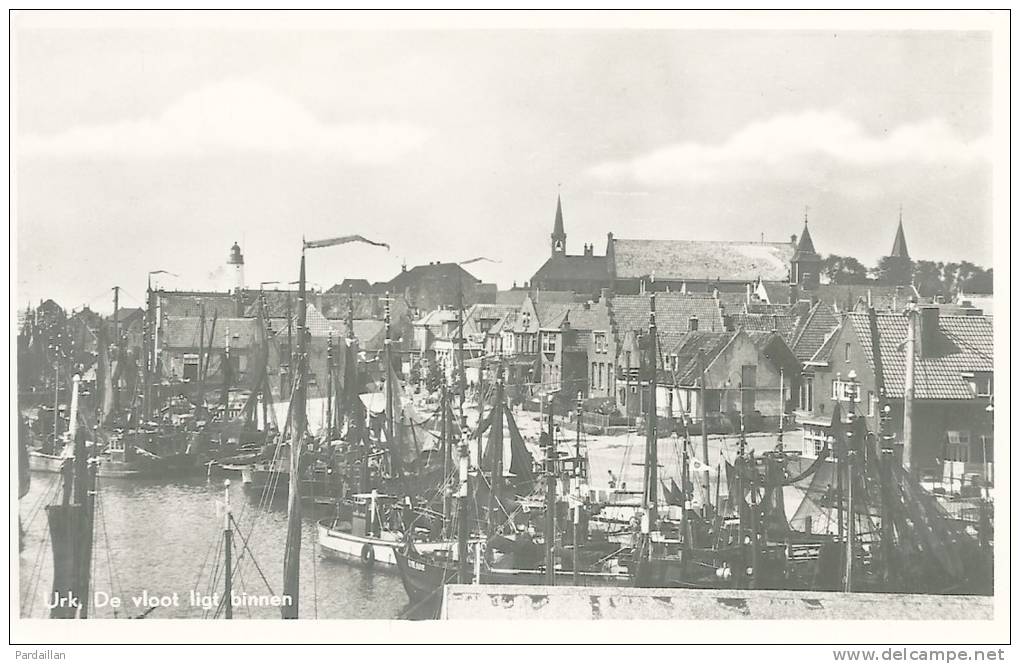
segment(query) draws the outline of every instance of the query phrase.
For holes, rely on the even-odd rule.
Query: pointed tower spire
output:
[[[557,204],[554,222],[554,228],[551,237],[552,242],[551,246],[553,256],[560,256],[565,255],[566,234],[564,228],[561,201],[559,193],[557,196]]]
[[[791,285],[796,285],[805,290],[813,290],[818,287],[822,258],[816,251],[808,227],[807,207],[805,208],[804,227],[791,260],[790,281]]]
[[[891,257],[910,259],[905,239],[902,221],[902,206],[900,210],[898,227],[896,233],[892,250],[890,254]]]

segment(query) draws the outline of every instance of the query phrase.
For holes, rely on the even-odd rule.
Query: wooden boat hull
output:
[[[334,520],[324,520],[318,522],[318,540],[320,552],[323,556],[356,563],[368,568],[378,567],[395,571],[397,566],[396,549],[404,547],[404,542],[395,534],[385,532],[382,537],[361,536],[336,528]],[[456,547],[456,541],[416,542],[415,547],[422,552],[433,553],[439,551],[453,551]]]
[[[58,455],[48,454],[36,451],[31,451],[28,453],[29,469],[32,471],[38,472],[59,473],[66,458]]]

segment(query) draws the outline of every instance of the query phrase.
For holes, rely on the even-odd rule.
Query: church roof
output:
[[[607,259],[603,256],[569,256],[560,255],[550,257],[539,269],[532,278],[532,284],[539,284],[545,281],[586,281],[607,282],[609,278]]]
[[[557,196],[557,206],[555,216],[553,233],[552,234],[553,237],[565,237],[565,234],[560,196]]]
[[[902,220],[900,220],[897,230],[892,250],[890,254],[891,257],[904,258],[910,258],[906,243],[903,229]]]
[[[787,279],[794,247],[789,242],[766,242],[615,239],[613,243],[617,278],[630,279],[652,276],[664,280],[716,280],[750,282],[759,278],[778,281]]]

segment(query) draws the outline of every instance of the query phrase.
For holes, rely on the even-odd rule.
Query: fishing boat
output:
[[[418,550],[412,542],[396,553],[398,567],[408,597],[415,603],[437,603],[445,583],[612,585],[675,588],[716,588],[977,593],[990,586],[990,545],[947,516],[932,497],[894,461],[891,453],[874,442],[892,437],[870,435],[864,418],[835,406],[832,425],[833,438],[818,459],[806,460],[779,450],[758,453],[748,450],[741,426],[740,446],[734,458],[726,463],[727,504],[720,504],[718,489],[714,507],[704,496],[700,513],[692,508],[685,436],[682,486],[659,482],[657,414],[655,402],[657,343],[653,292],[648,336],[641,342],[643,379],[648,381],[643,491],[633,519],[609,538],[619,544],[617,550],[601,557],[585,555],[592,532],[585,526],[600,509],[592,491],[585,502],[581,491],[571,503],[576,532],[563,525],[564,511],[556,496],[556,477],[563,473],[559,455],[548,445],[545,465],[544,561],[524,537],[503,544],[492,532],[490,512],[488,536],[479,540],[467,561],[467,524],[459,528],[460,563]],[[487,484],[481,471],[463,475],[459,515],[469,513],[480,500],[466,500]],[[783,501],[787,494],[800,498],[797,515],[815,513],[815,523],[839,524],[835,532],[819,531],[790,516]],[[548,440],[554,441],[551,420]],[[572,535],[573,547],[563,545]],[[975,561],[970,570],[963,560]],[[660,499],[660,484],[667,495]]]
[[[452,537],[443,537],[445,509],[429,510],[429,502],[442,501],[448,486],[451,466],[447,459],[453,438],[449,401],[444,387],[440,405],[442,427],[438,455],[424,455],[415,432],[416,421],[403,402],[399,380],[393,367],[390,333],[390,309],[387,301],[385,317],[384,361],[385,365],[383,423],[380,433],[381,453],[374,453],[363,416],[369,411],[354,391],[357,383],[349,373],[343,382],[346,406],[350,411],[347,443],[355,458],[346,466],[349,473],[348,486],[361,486],[361,492],[349,494],[337,502],[337,513],[333,518],[319,521],[317,528],[319,549],[323,556],[358,562],[366,567],[394,568],[396,564],[395,549],[412,540],[426,552],[453,551],[456,543]],[[344,363],[348,370],[354,368],[354,357],[350,354]],[[389,486],[400,495],[380,493]]]

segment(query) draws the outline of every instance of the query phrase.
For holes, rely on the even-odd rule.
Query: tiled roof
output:
[[[231,348],[249,348],[257,342],[257,320],[252,318],[218,318],[214,331],[212,318],[206,315],[204,335],[201,332],[200,317],[166,317],[162,330],[163,340],[168,348],[198,348],[201,341],[206,348],[210,347],[211,336],[211,348],[220,349],[225,347],[227,334],[229,334]]]
[[[539,326],[541,329],[560,328],[571,308],[570,304],[540,302],[535,303],[535,308],[537,313]]]
[[[721,310],[717,300],[709,294],[686,294],[671,292],[667,293],[656,293],[656,319],[660,339],[664,346],[678,342],[679,337],[688,332],[691,317],[697,317],[699,331],[708,332],[723,332],[725,328]],[[648,295],[615,295],[610,299],[611,317],[618,344],[628,331],[646,331],[648,327],[650,307]]]
[[[706,369],[714,361],[738,333],[726,332],[710,332],[696,331],[681,335],[671,343],[663,343],[662,355],[677,355],[677,370],[673,372],[666,372],[667,381],[671,382],[675,379],[676,384],[682,386],[694,385],[700,377],[698,362],[699,351],[704,353]]]
[[[745,292],[731,292],[719,291],[717,297],[725,315],[739,313],[745,311],[747,304],[747,296]]]
[[[508,312],[490,328],[489,333],[492,334],[501,334],[505,329],[512,330],[516,322],[519,315],[519,311],[516,307],[514,310]]]
[[[436,309],[428,312],[414,323],[415,326],[436,326],[453,321],[457,319],[457,312],[449,309]]]
[[[206,318],[210,319],[215,313],[221,319],[228,317],[236,317],[238,312],[238,301],[233,294],[222,292],[155,291],[154,295],[158,298],[160,315],[174,317],[199,317],[204,307]]]
[[[609,275],[606,257],[602,256],[551,256],[532,277],[532,283],[540,283],[546,281],[582,281],[609,282]]]
[[[738,330],[765,332],[775,331],[788,343],[792,341],[799,319],[795,313],[776,314],[758,313],[740,313],[729,316],[731,329]]]
[[[936,350],[915,356],[915,399],[972,399],[976,397],[962,374],[970,372],[993,372],[993,332],[991,316],[953,316],[939,316],[940,338]],[[906,316],[895,314],[877,314],[877,321],[886,393],[891,398],[903,398],[906,354],[903,342],[908,334],[908,322]],[[853,313],[847,317],[870,365],[875,366],[867,314]]]
[[[802,361],[808,361],[814,358],[829,336],[839,325],[839,321],[830,305],[824,302],[817,302],[800,322],[797,328],[793,333],[792,349],[796,357]]]
[[[720,280],[749,282],[759,278],[770,280],[781,280],[787,277],[794,247],[789,243],[733,242],[724,241],[648,240],[615,239],[613,246],[617,278],[639,278],[650,276],[660,279]]]
[[[372,293],[372,287],[369,281],[365,279],[351,278],[346,278],[340,283],[335,285],[328,290],[327,293],[338,293],[342,294],[355,293]]]
[[[354,320],[353,323],[355,337],[358,341],[358,345],[361,350],[370,351],[382,350],[383,346],[383,342],[385,338],[385,322],[373,319],[367,319],[365,320]],[[339,330],[344,339],[348,337],[346,321],[337,321],[334,325]]]
[[[306,308],[306,327],[312,337],[327,337],[331,332],[334,337],[339,338],[343,333],[343,329],[337,325],[325,318],[313,304],[308,304]],[[297,316],[296,313],[292,320],[294,325],[297,326]]]
[[[573,306],[570,310],[567,319],[570,327],[575,330],[596,331],[609,331],[611,327],[611,321],[607,307],[604,301],[587,305],[580,303]]]
[[[786,279],[781,280],[762,280],[761,284],[764,288],[769,303],[774,304],[788,304],[790,301],[790,285]]]
[[[838,311],[853,311],[859,303],[868,304],[870,295],[871,306],[878,311],[902,311],[909,303],[911,298],[918,298],[918,294],[912,286],[893,286],[873,284],[821,284],[815,290],[802,292],[801,296],[824,302],[833,307]]]
[[[513,290],[497,291],[495,298],[495,304],[507,304],[520,306],[528,295],[529,291],[525,289],[511,289]]]

